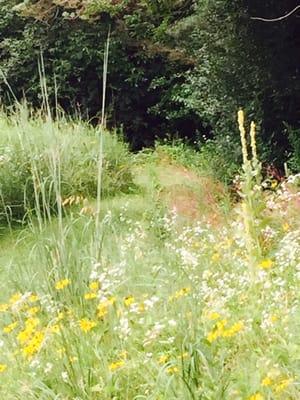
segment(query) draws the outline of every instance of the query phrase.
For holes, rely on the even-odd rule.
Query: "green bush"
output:
[[[289,165],[291,169],[295,172],[298,172],[300,169],[300,130],[298,129],[293,128],[290,126],[286,125],[286,129],[288,134],[289,140],[291,144],[292,150],[291,156],[289,160]]]
[[[221,136],[214,140],[208,140],[203,144],[200,143],[198,149],[187,144],[181,140],[173,141],[173,145],[167,142],[157,145],[158,152],[161,151],[169,156],[173,160],[188,168],[195,170],[199,174],[207,174],[214,177],[214,178],[227,184],[231,182],[233,178],[239,171],[240,153],[240,146],[230,138]]]

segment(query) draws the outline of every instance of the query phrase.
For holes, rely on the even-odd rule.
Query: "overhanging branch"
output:
[[[257,20],[265,22],[276,22],[281,21],[289,17],[293,14],[299,9],[300,9],[300,5],[298,5],[292,10],[288,13],[282,16],[277,18],[269,19],[258,17],[251,17],[252,20]]]

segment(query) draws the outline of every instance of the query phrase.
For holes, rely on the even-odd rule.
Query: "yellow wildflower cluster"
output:
[[[176,366],[172,366],[168,368],[167,369],[167,373],[172,374],[178,373],[179,372],[179,368]]]
[[[99,318],[103,318],[108,313],[109,307],[115,303],[115,299],[116,298],[112,297],[111,298],[101,301],[97,308],[97,315]]]
[[[18,324],[17,320],[16,322],[14,322],[8,325],[3,328],[3,332],[7,334],[11,333],[18,325]]]
[[[213,312],[205,311],[204,310],[203,314],[202,314],[205,319],[213,321],[218,319],[222,317],[221,316],[218,312],[212,311]]]
[[[17,335],[17,340],[21,346],[23,354],[26,358],[30,358],[36,354],[40,349],[44,340],[45,334],[43,330],[37,330],[39,323],[39,319],[35,317],[29,317],[25,322],[24,330],[23,328]],[[3,328],[3,332],[8,334],[12,332],[17,327],[19,323],[17,321],[8,325]]]
[[[123,360],[119,360],[114,362],[109,365],[109,369],[112,373],[113,372],[119,369],[125,365],[125,361]]]
[[[270,377],[271,376],[266,376],[261,382],[261,386],[264,387],[269,387],[274,390],[275,393],[280,393],[284,391],[294,380],[291,378],[287,378],[281,379],[277,383],[275,379]],[[264,400],[264,399],[263,395],[258,392],[257,393],[251,396],[248,400]]]
[[[270,259],[266,259],[259,263],[259,268],[264,269],[268,269],[272,268],[273,264],[274,264],[272,260]]]
[[[68,286],[71,283],[69,279],[65,279],[61,280],[57,282],[56,281],[55,288],[57,290],[61,290]]]
[[[35,329],[39,324],[39,319],[37,318],[30,318],[25,321],[25,326],[24,330],[20,331],[18,335],[17,336],[17,340],[18,340],[20,344],[24,344],[29,341],[30,338],[33,334],[35,330]]]
[[[86,333],[93,329],[97,324],[96,322],[85,318],[79,321],[79,325],[81,330]]]
[[[99,281],[92,281],[89,285],[90,290],[95,291],[99,290],[100,286],[100,285]]]
[[[230,327],[226,329],[227,322],[226,318],[222,320],[217,322],[214,329],[207,335],[207,340],[211,343],[218,339],[222,337],[225,338],[231,337],[235,335],[244,329],[244,323],[241,321],[237,322]]]
[[[36,331],[27,343],[25,347],[23,349],[23,354],[28,358],[30,358],[34,356],[40,349],[44,340],[45,335],[43,331]]]
[[[262,380],[261,385],[266,387],[271,386],[273,382],[271,378],[267,376],[268,377],[266,377]]]
[[[21,293],[17,293],[13,295],[12,295],[9,300],[10,305],[14,305],[15,304],[19,301],[20,301],[22,297]]]
[[[30,303],[34,303],[38,301],[39,299],[39,297],[35,294],[31,294],[28,299],[28,300]]]
[[[261,381],[261,385],[264,387],[270,387],[277,393],[279,393],[283,391],[292,383],[293,383],[293,379],[291,378],[285,378],[278,380],[269,376],[267,376]]]
[[[0,312],[5,312],[9,309],[9,305],[7,304],[0,304]]]
[[[279,382],[276,385],[275,383],[274,389],[276,393],[279,393],[283,391],[292,383],[293,383],[293,379],[291,378],[286,378],[284,379],[283,379]]]
[[[165,364],[169,359],[169,355],[165,354],[164,354],[160,356],[158,360],[158,363],[161,364]]]
[[[27,314],[30,316],[33,316],[39,312],[40,308],[36,306],[34,307],[32,307],[27,310]]]
[[[179,298],[187,296],[191,291],[191,288],[187,287],[185,288],[183,288],[177,291],[172,295],[169,297],[169,301],[171,301],[179,299]]]
[[[88,292],[90,293],[86,293],[84,296],[84,299],[87,300],[91,300],[97,298],[97,293],[93,292]]]
[[[89,284],[90,292],[86,293],[84,296],[85,300],[91,300],[97,298],[97,291],[98,291],[100,287],[100,283],[98,281],[94,281]]]
[[[18,311],[24,310],[23,311],[27,310],[28,314],[32,315],[37,312],[37,310],[34,306],[30,308],[30,304],[39,300],[38,296],[34,294],[30,294],[29,296],[25,295],[23,295],[19,292],[17,292],[10,297],[7,303],[4,303],[0,304],[0,312],[6,312],[10,310],[14,312],[16,311],[16,305],[18,309]]]

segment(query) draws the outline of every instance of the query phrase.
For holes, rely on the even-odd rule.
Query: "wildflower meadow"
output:
[[[236,134],[241,136],[243,162],[237,179],[239,183],[235,196],[217,180],[201,154],[170,145],[158,144],[155,149],[132,154],[117,134],[65,119],[54,121],[40,115],[32,115],[25,107],[10,116],[0,115],[1,236],[0,347],[0,398],[11,400],[171,400],[175,399],[212,400],[300,400],[300,226],[298,217],[300,208],[300,175],[290,174],[280,181],[273,181],[266,190],[256,142],[256,128],[253,122],[250,129],[243,112],[239,112]]]

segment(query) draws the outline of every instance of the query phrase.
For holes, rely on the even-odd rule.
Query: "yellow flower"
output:
[[[288,223],[284,223],[282,226],[282,227],[285,233],[286,232],[290,230],[290,225]]]
[[[96,326],[97,324],[96,322],[88,319],[83,319],[79,321],[79,323],[80,329],[86,333],[88,332]]]
[[[221,317],[219,313],[217,312],[210,312],[212,313],[208,313],[207,318],[207,319],[212,321],[215,320],[219,319]]]
[[[99,318],[103,318],[106,314],[107,316],[109,306],[113,305],[115,303],[115,299],[116,298],[112,297],[109,299],[101,301],[97,308],[98,312],[97,315]]]
[[[278,316],[276,315],[271,315],[270,317],[270,321],[273,323],[277,322],[278,320]]]
[[[97,291],[100,287],[100,283],[98,281],[94,281],[90,283],[89,286],[90,290],[95,291]]]
[[[286,378],[288,379],[284,379],[279,382],[275,387],[275,389],[274,387],[276,393],[279,393],[285,390],[293,381],[293,379],[291,378]]]
[[[169,360],[169,356],[167,355],[161,355],[158,360],[159,365],[160,364],[164,364]]]
[[[65,318],[65,313],[63,312],[59,312],[57,316],[57,320],[60,321]]]
[[[17,340],[22,344],[24,344],[29,341],[32,336],[34,333],[35,328],[37,327],[39,323],[39,319],[37,318],[30,318],[25,321],[25,329],[19,332],[19,333],[17,336]]]
[[[22,344],[26,343],[29,339],[31,335],[33,332],[33,330],[25,329],[23,331],[19,332],[18,337],[17,335],[17,340]]]
[[[249,400],[264,400],[264,399],[263,395],[258,392],[259,393],[253,394],[255,395],[250,396]]]
[[[181,298],[182,297],[186,296],[191,292],[191,288],[187,287],[188,288],[183,288],[179,290],[173,295],[169,297],[169,299],[170,301]]]
[[[144,312],[146,308],[144,303],[140,303],[138,306],[138,310],[140,313]]]
[[[217,331],[211,331],[207,336],[207,340],[211,343],[213,342],[220,336]]]
[[[61,290],[68,286],[71,283],[69,279],[65,279],[61,280],[57,282],[56,282],[55,286],[56,290]]]
[[[219,253],[214,253],[211,258],[211,261],[215,263],[217,263],[220,259],[221,257]]]
[[[119,369],[125,365],[125,361],[124,360],[120,360],[115,362],[114,362],[109,365],[109,370],[113,372]]]
[[[261,381],[261,385],[264,386],[271,386],[272,384],[272,380],[271,378],[267,376],[268,377],[266,377]]]
[[[27,310],[28,315],[32,316],[36,314],[40,309],[40,308],[36,306],[37,307],[32,307]]]
[[[28,318],[25,322],[25,326],[28,328],[34,328],[38,325],[40,321],[39,319],[35,317],[36,318]]]
[[[40,299],[39,298],[37,295],[33,294],[31,294],[28,299],[29,302],[32,303],[36,302]]]
[[[55,333],[55,334],[60,332],[60,326],[57,324],[54,325],[50,327],[50,331],[51,333]]]
[[[18,325],[18,324],[17,320],[16,322],[14,322],[8,325],[3,328],[3,332],[8,334],[12,332]]]
[[[44,334],[42,331],[38,331],[34,333],[34,334],[23,349],[23,353],[25,357],[30,359],[33,356],[39,351],[42,345],[44,338]]]
[[[9,306],[8,304],[0,304],[0,312],[6,312],[8,310]]]
[[[128,307],[132,304],[134,303],[135,299],[131,294],[130,296],[128,296],[124,299],[124,303],[126,307]]]
[[[106,314],[107,316],[108,310],[108,305],[105,303],[100,303],[97,308],[98,311],[97,315],[99,318],[103,318]]]
[[[241,320],[230,327],[229,329],[225,330],[224,331],[222,335],[224,337],[231,337],[238,333],[239,332],[244,329],[244,324]]]
[[[272,179],[271,188],[274,189],[278,186],[278,182],[274,179],[273,181]]]
[[[207,340],[211,343],[218,339],[218,338],[223,336],[224,331],[227,324],[227,320],[225,319],[216,323],[215,327],[207,336]]]
[[[13,305],[18,302],[21,298],[22,297],[21,293],[15,293],[17,294],[12,295],[10,299],[9,298],[9,302],[12,306]]]
[[[184,353],[178,356],[177,358],[180,359],[185,359],[189,357],[189,353],[188,352],[184,352]]]
[[[267,260],[263,260],[259,265],[260,268],[265,269],[270,269],[273,265],[274,264],[272,260],[270,259],[265,259]]]
[[[63,358],[63,357],[66,352],[66,350],[62,347],[58,349],[57,352],[58,355],[60,359]]]
[[[179,372],[179,371],[178,367],[175,366],[167,368],[167,372],[170,374],[174,374]]]
[[[5,364],[0,364],[0,373],[2,373],[7,369],[7,365]]]
[[[97,298],[97,294],[93,292],[88,292],[90,293],[86,293],[84,296],[84,299],[87,300],[91,300]]]

